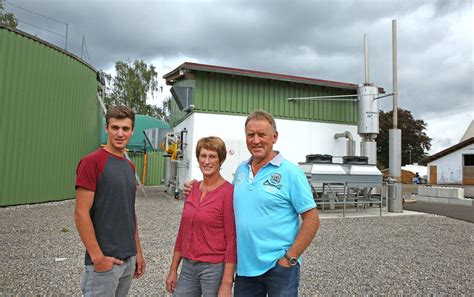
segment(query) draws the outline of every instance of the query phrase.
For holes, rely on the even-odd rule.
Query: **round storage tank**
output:
[[[24,32],[0,25],[0,138],[2,142],[0,149],[0,206],[13,205],[75,198],[75,170],[79,160],[99,147],[100,141],[100,110],[96,95],[98,87],[97,72],[94,68],[70,53]]]

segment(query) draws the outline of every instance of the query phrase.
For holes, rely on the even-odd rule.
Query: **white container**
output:
[[[362,85],[358,87],[359,102],[358,103],[358,134],[379,134],[379,107],[378,100],[374,100],[374,98],[378,97],[378,88],[373,86]]]

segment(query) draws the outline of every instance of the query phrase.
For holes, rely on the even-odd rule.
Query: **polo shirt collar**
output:
[[[279,151],[274,151],[276,152],[276,156],[271,160],[268,162],[271,164],[278,167],[280,166],[284,159],[282,155]],[[248,166],[250,166],[253,158],[251,156],[246,162]]]

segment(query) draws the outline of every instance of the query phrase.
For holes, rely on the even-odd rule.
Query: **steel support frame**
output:
[[[343,217],[345,217],[346,211],[346,205],[349,203],[356,203],[357,212],[358,211],[361,204],[364,208],[368,204],[374,204],[379,205],[380,212],[380,216],[382,216],[383,201],[384,195],[383,186],[380,186],[381,191],[380,198],[374,200],[371,195],[372,189],[376,188],[378,187],[353,187],[349,186],[347,182],[341,183],[322,182],[322,192],[319,196],[316,188],[312,183],[311,186],[314,190],[315,200],[318,205],[321,205],[321,210],[324,211],[325,210],[324,206],[328,204],[341,205],[343,206]],[[342,198],[342,202],[338,197],[338,192],[334,190],[334,186],[343,187]],[[348,199],[351,195],[349,192],[350,189],[356,189],[356,194],[354,198]],[[360,189],[367,190],[367,192],[360,196]],[[331,194],[335,201],[329,201],[329,194]]]

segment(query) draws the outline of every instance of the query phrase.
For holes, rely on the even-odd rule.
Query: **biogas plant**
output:
[[[222,176],[231,181],[237,164],[251,157],[246,147],[244,131],[245,118],[251,112],[262,108],[275,116],[279,137],[275,147],[287,159],[300,166],[306,174],[313,189],[314,197],[321,206],[332,209],[355,205],[359,208],[378,207],[401,213],[400,154],[400,129],[390,130],[390,177],[387,191],[383,191],[383,174],[376,168],[377,149],[375,140],[379,132],[378,105],[381,98],[393,98],[395,112],[397,103],[396,56],[396,25],[393,21],[393,92],[387,94],[383,88],[370,83],[367,35],[364,39],[365,57],[365,82],[359,84],[251,70],[186,62],[163,76],[171,91],[171,128],[162,123],[146,125],[137,120],[137,127],[144,127],[133,134],[141,137],[131,150],[130,157],[137,167],[137,184],[164,185],[168,193],[179,198],[184,181],[201,177],[193,152],[197,141],[204,136],[215,135],[224,139],[228,150],[227,158],[221,169]],[[12,205],[73,198],[75,166],[80,159],[97,148],[103,141],[104,82],[101,72],[72,53],[24,32],[0,25],[0,38],[2,51],[0,77],[2,138],[8,144],[1,146],[1,180],[0,199],[1,205]]]
[[[400,170],[401,132],[395,127],[390,132],[391,147],[390,152],[391,172],[387,191],[383,192],[383,174],[376,168],[377,149],[375,140],[379,131],[379,99],[393,97],[395,110],[397,110],[396,37],[396,22],[393,20],[393,92],[385,95],[385,90],[370,83],[367,34],[364,38],[365,64],[365,83],[357,84],[258,71],[186,62],[163,76],[173,95],[172,114],[173,131],[164,137],[165,157],[165,185],[168,191],[178,197],[183,182],[200,176],[197,162],[193,157],[193,149],[200,138],[211,134],[223,138],[228,149],[228,156],[220,171],[226,179],[231,180],[238,164],[250,157],[245,144],[244,125],[247,114],[257,109],[263,109],[275,116],[279,138],[274,148],[282,153],[284,157],[299,165],[306,174],[312,186],[315,198],[322,207],[337,208],[356,204],[357,208],[379,207],[381,215],[383,205],[391,212],[402,212]]]

